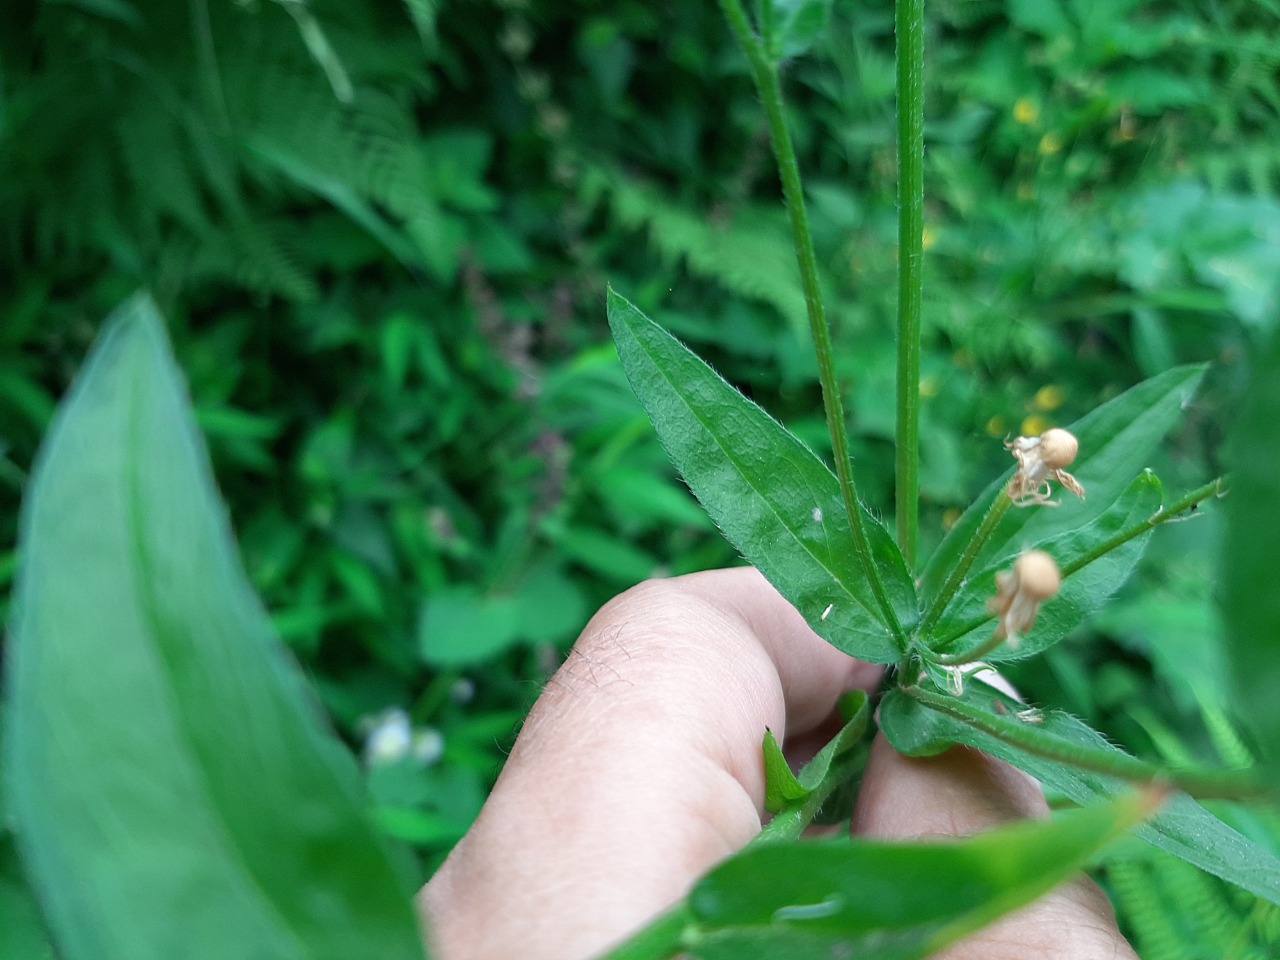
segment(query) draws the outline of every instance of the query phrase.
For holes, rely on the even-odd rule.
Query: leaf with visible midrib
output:
[[[857,554],[835,475],[810,449],[628,301],[611,290],[608,295],[609,319],[626,374],[678,471],[731,543],[801,612],[815,632],[844,652],[873,662],[893,662],[900,656]],[[881,524],[862,510],[873,556],[900,622],[908,623],[916,617],[914,586],[898,548]]]
[[[868,840],[778,843],[753,846],[714,869],[695,886],[687,901],[694,928],[686,938],[691,955],[708,960],[771,960],[782,957],[835,957],[919,960],[1016,908],[1029,903],[1081,868],[1097,852],[1152,812],[1156,796],[1133,795],[1112,803],[1063,815],[1051,822],[1026,822],[968,839],[926,843],[893,843]]]
[[[358,773],[350,756],[325,728],[300,673],[281,648],[241,568],[198,431],[157,310],[140,294],[113,315],[44,443],[24,506],[19,576],[12,633],[6,758],[11,807],[23,855],[66,960],[225,960],[237,957],[410,960],[423,957],[406,872],[368,821]]]
[[[1014,765],[1078,803],[1088,804],[1129,791],[1132,785],[1122,779],[1086,770],[1043,756],[920,703],[902,690],[893,690],[882,699],[879,717],[882,732],[898,751],[911,755],[935,753],[953,744],[972,746]],[[1274,903],[1280,903],[1280,861],[1267,850],[1235,831],[1186,794],[1175,794],[1157,816],[1138,830],[1138,835],[1151,844]],[[1133,759],[1079,719],[1056,710],[1037,711],[1032,726],[1037,735],[1058,745],[1063,753],[1077,748],[1095,752],[1105,752],[1123,760]],[[1016,717],[1025,705],[978,681],[971,681],[960,700],[985,712],[984,722],[993,728],[1024,723]]]

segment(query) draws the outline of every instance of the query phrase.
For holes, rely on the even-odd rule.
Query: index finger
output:
[[[537,702],[478,821],[424,891],[422,901],[441,955],[448,960],[475,957],[573,958],[595,954],[680,898],[697,875],[747,843],[759,830],[765,788],[760,742],[766,726],[782,737],[800,734],[827,720],[843,691],[876,684],[881,670],[830,648],[756,571],[741,567],[643,584],[610,602],[592,620]]]

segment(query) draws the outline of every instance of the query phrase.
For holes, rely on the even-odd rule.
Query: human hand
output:
[[[601,953],[681,898],[701,873],[744,846],[760,831],[766,787],[760,742],[766,727],[776,732],[789,754],[807,755],[833,733],[835,700],[849,689],[873,690],[881,670],[829,647],[756,571],[744,567],[644,583],[614,599],[593,618],[531,712],[493,792],[474,826],[421,893],[420,904],[437,956],[445,960],[579,960]],[[868,763],[853,820],[854,831],[871,836],[906,838],[976,833],[1010,820],[1048,814],[1043,795],[1032,779],[1000,761],[960,747],[930,760],[904,758],[878,737]],[[1097,887],[1083,877],[945,951],[936,960],[1096,960],[1137,960],[1116,927],[1110,905]]]

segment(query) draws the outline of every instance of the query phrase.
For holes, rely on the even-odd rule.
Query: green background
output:
[[[637,581],[736,561],[672,472],[608,342],[604,288],[610,282],[824,454],[825,432],[787,229],[758,101],[716,4],[544,0],[270,3],[68,0],[14,4],[0,42],[0,590],[13,578],[17,507],[38,441],[105,315],[138,288],[149,289],[165,313],[252,581],[340,732],[359,751],[380,711],[403,707],[441,755],[366,768],[374,804],[388,833],[416,845],[425,877],[475,816],[527,706],[596,605]],[[1007,459],[999,440],[1075,419],[1132,384],[1183,362],[1213,361],[1205,386],[1154,466],[1170,491],[1212,478],[1249,347],[1280,315],[1280,8],[1275,3],[1105,0],[939,0],[928,5],[922,505],[924,555]],[[896,227],[892,9],[886,2],[836,0],[825,37],[785,77],[844,383],[860,491],[879,515],[891,511]],[[1135,581],[1092,625],[1015,674],[1030,697],[1064,707],[1144,756],[1235,763],[1247,754],[1226,713],[1214,594],[1218,523],[1212,504],[1201,519],[1160,530]],[[1276,935],[1277,912],[1158,853],[1124,847],[1102,873],[1144,958],[1226,957],[1242,915],[1258,945]],[[0,922],[28,911],[8,841],[0,849]],[[1276,823],[1228,809],[1237,827],[1275,848]]]

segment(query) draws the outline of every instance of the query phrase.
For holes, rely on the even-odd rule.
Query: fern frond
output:
[[[582,195],[589,205],[598,198],[605,200],[616,223],[630,230],[644,230],[653,248],[671,263],[683,263],[692,273],[714,281],[736,296],[769,304],[799,333],[807,330],[807,315],[788,229],[780,209],[775,212],[749,207],[739,211],[727,223],[715,223],[702,212],[689,210],[663,197],[657,190],[598,167],[587,174],[581,187]]]
[[[1117,858],[1106,866],[1105,879],[1126,932],[1144,960],[1275,960],[1280,943],[1280,909],[1167,854],[1152,851],[1140,858]]]

